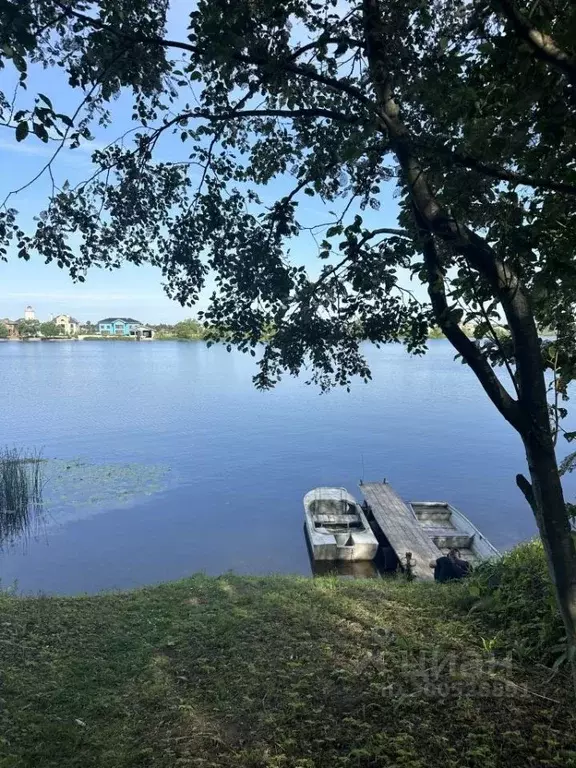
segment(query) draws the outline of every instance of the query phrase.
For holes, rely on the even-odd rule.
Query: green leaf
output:
[[[48,97],[41,93],[38,93],[38,98],[45,102],[52,111],[53,109],[52,103],[51,101]]]
[[[13,53],[12,59],[15,67],[21,74],[25,74],[27,70],[26,60],[18,54]]]
[[[48,143],[48,134],[43,124],[34,122],[33,125],[33,130],[36,136],[41,139],[44,143]]]
[[[21,121],[18,125],[15,133],[16,141],[19,142],[23,141],[28,136],[29,132],[29,124],[25,121]]]
[[[55,116],[58,118],[67,126],[69,127],[73,127],[74,123],[72,119],[68,116],[64,114],[60,113],[59,113]]]

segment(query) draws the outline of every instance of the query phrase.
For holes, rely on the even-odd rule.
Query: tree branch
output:
[[[49,159],[45,164],[34,176],[21,186],[8,192],[1,204],[1,207],[5,207],[9,198],[18,194],[28,188],[47,172],[52,173],[52,166],[57,157],[65,146],[71,127],[67,126],[62,137],[59,141],[57,147]],[[112,59],[101,71],[96,81],[85,95],[74,112],[71,118],[73,124],[85,104],[89,101],[96,90],[101,84],[101,80],[109,70],[127,51],[123,50]]]
[[[353,248],[349,248],[345,256],[339,262],[328,269],[310,286],[310,291],[306,298],[314,296],[318,288],[329,278],[339,271],[345,264],[353,259],[357,254],[361,246],[373,237],[379,234],[389,234],[410,237],[409,233],[403,230],[388,228],[380,228],[366,233]]]
[[[531,484],[523,474],[516,474],[516,484],[523,494],[534,514],[538,519],[538,511],[533,489]]]
[[[492,336],[493,341],[497,347],[500,353],[509,376],[518,398],[519,396],[519,390],[511,364],[506,354],[501,341],[493,325],[489,315],[484,306],[484,302],[475,290],[474,282],[469,263],[466,259],[464,262],[468,276],[472,289],[472,293],[476,302],[480,308],[480,311],[487,325]]]
[[[382,122],[405,179],[416,215],[421,223],[419,228],[438,236],[450,249],[466,258],[472,267],[486,279],[504,310],[513,341],[520,396],[519,403],[532,413],[546,402],[546,395],[539,338],[528,295],[511,265],[501,260],[486,240],[458,221],[443,208],[436,196],[417,156],[407,128],[400,118],[398,109],[393,99],[386,99],[386,91],[381,82],[381,62],[385,56],[384,42],[385,38],[378,0],[363,0],[367,56],[380,108]],[[515,426],[523,435],[534,426],[515,420]]]
[[[362,42],[346,36],[337,36],[333,37],[319,38],[317,40],[306,44],[295,50],[288,59],[288,61],[294,61],[307,51],[320,47],[324,45],[333,44],[348,43],[353,46],[358,47],[362,47]]]
[[[225,112],[214,112],[199,109],[189,112],[182,113],[164,124],[158,130],[164,130],[174,125],[190,119],[199,118],[214,122],[254,117],[283,117],[295,119],[302,118],[321,117],[353,124],[358,123],[360,118],[349,116],[334,110],[319,108],[304,108],[302,109],[270,109],[232,110]]]
[[[359,89],[347,82],[320,73],[311,67],[304,65],[296,65],[288,59],[275,60],[265,56],[241,54],[237,51],[230,51],[230,59],[237,62],[266,68],[273,72],[277,70],[289,72],[354,97],[359,102],[375,114],[378,113],[377,106]],[[126,34],[107,25],[99,20],[77,11],[56,0],[57,4],[71,16],[97,29],[105,31],[123,41],[184,50],[202,56],[208,53],[199,47],[190,43],[153,36]]]
[[[387,234],[409,238],[411,237],[411,234],[406,230],[394,228],[377,228],[364,235],[359,244],[363,244],[373,237],[382,234]]]
[[[565,194],[576,196],[576,185],[547,178],[535,177],[489,164],[466,154],[458,152],[453,152],[432,146],[432,150],[449,158],[457,165],[474,170],[483,175],[525,186],[544,189]]]
[[[296,49],[288,59],[283,61],[274,61],[263,57],[249,56],[233,51],[230,57],[239,62],[280,69],[307,78],[353,97],[374,113],[378,113],[377,106],[358,89],[348,83],[319,73],[309,67],[296,65],[293,60],[304,52],[321,44],[320,39]],[[576,196],[576,185],[547,178],[540,178],[498,167],[462,153],[447,153],[455,164],[475,170],[480,173],[501,180]],[[127,35],[106,25],[99,20],[58,3],[70,15],[89,25],[108,32],[121,39],[164,47],[173,47],[197,54],[203,53],[197,46],[179,41],[136,35]],[[316,116],[353,123],[358,122],[360,118],[351,118],[339,112],[326,109],[322,115],[320,108]],[[391,100],[391,79],[386,75],[386,102]],[[338,42],[344,38],[328,38],[327,42]],[[502,4],[506,4],[508,0],[497,0]],[[313,116],[315,115],[302,113],[301,116]],[[355,44],[360,41],[349,40]]]
[[[574,83],[576,83],[576,58],[560,48],[550,35],[541,32],[535,28],[518,8],[513,0],[493,0],[514,28],[516,34],[530,46],[536,57],[562,72]]]
[[[514,428],[518,429],[520,422],[518,402],[511,397],[496,375],[477,344],[467,336],[460,327],[446,298],[444,275],[432,234],[422,221],[422,248],[428,279],[428,291],[435,317],[442,331],[473,371],[490,399],[503,416]],[[416,218],[420,219],[416,211]]]

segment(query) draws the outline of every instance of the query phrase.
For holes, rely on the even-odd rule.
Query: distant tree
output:
[[[9,332],[7,326],[0,322],[0,339],[5,339],[9,337]]]
[[[62,335],[63,329],[55,323],[50,321],[40,324],[40,333],[45,337],[54,337]]]
[[[194,319],[188,319],[177,323],[174,327],[174,334],[177,338],[182,339],[195,340],[204,338],[205,334],[205,330],[201,323]]]
[[[17,325],[17,329],[19,334],[21,338],[28,338],[35,337],[39,336],[40,330],[40,322],[37,320],[19,319]]]
[[[161,340],[172,339],[175,337],[175,329],[174,325],[169,324],[165,323],[160,323],[162,324],[149,325],[154,331],[154,336],[157,340]]]

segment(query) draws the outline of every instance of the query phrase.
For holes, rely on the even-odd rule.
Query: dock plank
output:
[[[438,550],[417,522],[411,510],[388,483],[361,483],[360,489],[371,509],[375,520],[393,548],[401,562],[405,563],[406,552],[411,552],[414,569],[413,573],[416,578],[424,580],[433,580],[433,571],[430,567],[430,561],[438,558],[439,554]]]

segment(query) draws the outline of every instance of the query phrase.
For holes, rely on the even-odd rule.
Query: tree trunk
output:
[[[509,265],[501,261],[487,242],[443,210],[411,145],[408,129],[401,119],[399,109],[394,100],[392,77],[379,0],[363,0],[365,44],[371,78],[381,112],[381,128],[397,158],[409,190],[428,274],[428,287],[437,322],[474,372],[499,411],[519,433],[524,443],[532,482],[530,490],[527,481],[519,484],[533,509],[545,551],[559,609],[566,631],[568,650],[576,693],[576,549],[568,518],[556,460],[548,409],[547,396],[539,337],[529,297],[519,277]],[[444,269],[435,247],[434,237],[439,237],[487,280],[506,315],[514,347],[518,400],[513,400],[503,389],[477,346],[466,338],[452,318],[444,287]]]
[[[558,605],[566,630],[569,653],[576,654],[576,549],[567,514],[552,439],[540,431],[536,435],[532,432],[523,437],[524,444],[531,477],[536,519],[548,562],[550,572],[555,588]],[[573,663],[574,682],[576,687],[576,667]]]

